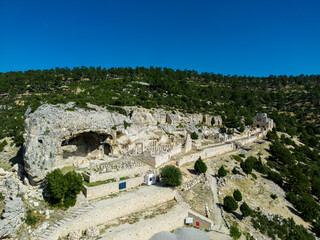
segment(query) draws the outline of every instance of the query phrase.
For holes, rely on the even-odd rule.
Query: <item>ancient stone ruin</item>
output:
[[[169,112],[162,109],[147,109],[135,107],[124,107],[126,115],[110,111],[104,108],[89,104],[90,110],[74,108],[73,103],[63,105],[52,105],[46,104],[41,106],[33,113],[28,115],[25,121],[26,128],[25,137],[24,155],[25,169],[29,177],[31,184],[37,184],[45,177],[46,173],[58,168],[62,168],[70,166],[83,170],[105,168],[109,164],[124,159],[136,159],[143,163],[156,168],[171,160],[175,160],[180,165],[200,157],[204,158],[232,150],[235,146],[231,143],[222,146],[221,143],[245,138],[261,132],[256,129],[248,129],[242,134],[229,136],[225,134],[221,134],[218,125],[211,127],[211,119],[215,117],[215,123],[221,125],[222,121],[220,116],[213,116],[198,114],[184,114],[180,112]],[[269,129],[271,125],[265,118],[259,117],[260,121],[258,125]],[[189,135],[194,132],[199,135],[199,140],[194,142]],[[264,126],[261,122],[267,122]]]

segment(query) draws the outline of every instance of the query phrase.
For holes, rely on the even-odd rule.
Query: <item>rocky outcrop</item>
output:
[[[74,108],[73,103],[63,105],[52,105],[46,104],[41,106],[33,113],[28,113],[25,121],[26,131],[24,135],[25,140],[24,153],[25,170],[29,177],[30,182],[33,186],[38,183],[45,177],[46,173],[55,169],[75,164],[75,160],[80,161],[82,157],[87,156],[93,159],[98,159],[107,155],[118,156],[133,156],[142,155],[147,156],[157,154],[161,154],[174,148],[177,142],[172,138],[163,138],[163,135],[168,136],[179,128],[185,135],[189,130],[197,131],[196,124],[210,118],[208,115],[204,116],[200,114],[191,114],[185,115],[179,112],[169,112],[162,109],[154,109],[148,110],[143,108],[133,107],[123,107],[127,114],[126,116],[117,112],[112,112],[102,107],[88,104],[89,109],[84,109]],[[190,151],[190,138],[187,147]],[[213,133],[210,129],[208,134]],[[177,132],[176,136],[180,136]]]
[[[99,133],[109,133],[113,132],[112,127],[122,125],[125,121],[129,123],[132,121],[129,118],[116,112],[110,112],[98,107],[94,110],[77,109],[76,111],[67,110],[72,108],[72,104],[66,105],[60,105],[56,106],[45,104],[37,109],[34,113],[30,114],[25,121],[26,128],[26,132],[24,136],[25,140],[25,153],[24,155],[25,169],[29,176],[30,181],[32,184],[36,183],[45,177],[46,173],[54,169],[56,156],[61,150],[61,146],[62,140],[79,133],[93,131]]]
[[[2,216],[3,219],[1,220],[0,229],[0,236],[3,237],[11,237],[15,235],[15,233],[22,223],[21,219],[25,217],[25,211],[22,199],[18,197],[13,196],[6,199],[5,207]]]
[[[20,196],[24,195],[26,190],[22,187],[21,182],[19,185],[19,181],[15,178],[13,173],[7,172],[0,168],[0,188],[1,192],[5,198],[4,201],[4,208],[2,214],[2,218],[0,221],[0,239],[5,238],[15,237],[16,231],[18,230],[22,223],[21,219],[25,217],[25,211],[23,202]]]

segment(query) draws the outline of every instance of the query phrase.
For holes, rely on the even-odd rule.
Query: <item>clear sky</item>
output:
[[[158,66],[184,70],[185,69],[214,73],[259,76],[279,75],[320,74],[320,0],[202,0],[99,0],[78,1],[64,0],[0,0],[0,72],[61,67],[89,66],[114,67]]]

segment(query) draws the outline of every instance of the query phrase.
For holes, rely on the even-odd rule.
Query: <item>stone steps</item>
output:
[[[44,240],[50,240],[52,235],[58,230],[60,226],[66,225],[77,217],[82,215],[91,210],[94,209],[94,206],[86,204],[82,206],[73,208],[67,211],[67,215],[63,218],[59,220],[52,225],[51,225],[43,232],[42,232],[41,236],[39,236],[35,239]]]

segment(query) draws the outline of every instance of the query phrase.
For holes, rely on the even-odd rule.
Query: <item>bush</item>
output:
[[[277,199],[278,198],[277,194],[272,194],[269,196],[273,199]]]
[[[317,220],[317,221],[313,223],[313,227],[312,230],[319,238],[320,236],[320,219]]]
[[[0,194],[0,201],[2,201],[6,198],[5,197],[2,193],[1,191]]]
[[[194,168],[196,172],[201,173],[205,173],[207,171],[207,167],[206,165],[201,158],[200,156],[199,158],[195,163]]]
[[[125,121],[124,122],[124,126],[125,130],[126,128],[131,126],[131,123],[129,123]]]
[[[191,138],[194,140],[198,139],[199,137],[197,133],[196,132],[192,132],[191,134]]]
[[[239,173],[237,169],[236,168],[235,166],[232,171],[233,174],[238,174]]]
[[[252,210],[250,208],[246,203],[245,201],[240,207],[240,211],[242,212],[243,217],[246,217],[252,215]]]
[[[76,203],[76,195],[69,195],[65,197],[64,202],[64,206],[68,208],[74,206]]]
[[[270,180],[271,180],[277,184],[281,186],[283,181],[282,180],[282,176],[278,173],[271,170],[268,173],[267,179],[268,178]]]
[[[223,206],[226,211],[228,212],[235,211],[238,207],[238,205],[235,199],[231,196],[226,196],[224,199],[224,206]]]
[[[76,202],[76,195],[79,194],[83,187],[82,178],[80,174],[73,171],[68,172],[65,176],[60,169],[56,169],[52,172],[48,173],[45,179],[46,183],[45,190],[48,196],[47,201],[52,204],[60,207],[63,205],[66,207],[74,206]]]
[[[249,157],[244,161],[243,162],[242,161],[240,165],[242,169],[246,174],[250,174],[252,171],[253,167],[255,164],[257,160],[255,157],[251,156]]]
[[[182,181],[182,174],[180,169],[172,165],[168,165],[161,169],[161,176],[162,180],[168,184],[169,185],[174,186],[172,187],[180,186]]]
[[[235,224],[231,226],[230,229],[230,236],[235,240],[239,239],[240,238],[242,234],[238,228],[237,225],[235,225]]]
[[[237,189],[233,192],[233,196],[235,200],[239,202],[240,201],[242,201],[242,196],[241,192]]]
[[[31,225],[32,226],[36,224],[40,219],[40,217],[31,210],[29,210],[31,209],[27,210],[26,217],[25,221],[27,225]]]
[[[256,180],[257,178],[257,176],[253,173],[251,173],[252,178]]]
[[[241,157],[236,155],[232,155],[232,156],[237,162],[241,163],[242,161]]]
[[[227,174],[227,170],[223,167],[225,166],[221,166],[218,171],[218,175],[221,177],[225,177]]]

